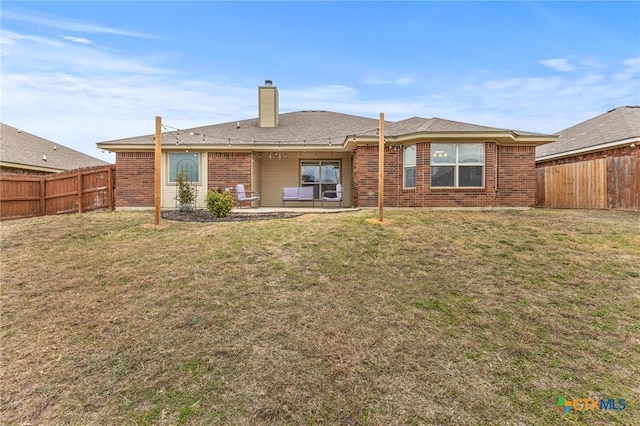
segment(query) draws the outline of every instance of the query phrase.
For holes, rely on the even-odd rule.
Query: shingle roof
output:
[[[568,128],[559,132],[559,136],[556,141],[536,148],[536,158],[541,158],[549,156],[556,156],[569,155],[574,151],[589,149],[597,150],[600,146],[628,140],[634,138],[640,138],[640,106],[622,106]]]
[[[4,165],[9,165],[13,167],[26,166],[25,168],[34,168],[53,171],[61,171],[110,164],[106,162],[21,130],[0,122],[0,162]]]
[[[179,136],[176,131],[172,131],[163,137],[162,144],[167,145],[175,144],[178,140],[181,144],[194,146],[238,144],[249,145],[253,143],[283,145],[301,145],[305,143],[311,145],[341,144],[347,136],[378,128],[378,120],[369,118],[325,111],[299,111],[279,114],[279,126],[272,128],[262,128],[258,126],[258,118],[179,130]],[[129,138],[102,142],[98,146],[108,145],[112,146],[121,145],[154,145],[154,134]]]
[[[490,127],[450,120],[435,117],[431,118],[412,117],[408,119],[402,120],[385,126],[385,135],[394,136],[425,132],[434,133],[449,132],[447,133],[468,132],[482,133],[485,132],[511,132],[517,135],[538,136],[548,136],[536,133],[526,132],[502,128]]]
[[[274,145],[289,146],[342,144],[352,135],[376,137],[380,120],[327,111],[299,111],[279,114],[279,125],[274,128],[259,128],[257,118],[220,124],[179,130],[166,133],[162,141],[163,146],[179,143],[196,148],[232,145]],[[482,126],[437,118],[428,118],[414,117],[396,122],[385,121],[385,136],[391,137],[419,133],[484,133],[497,132],[510,135],[549,138],[548,135]],[[97,143],[99,147],[116,149],[120,146],[125,147],[139,146],[143,148],[154,144],[154,134]]]

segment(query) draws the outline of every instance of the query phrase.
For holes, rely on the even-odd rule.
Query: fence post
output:
[[[46,215],[46,180],[43,176],[39,181],[40,197],[39,210],[39,214],[43,216]]]
[[[77,176],[78,182],[77,181],[78,201],[78,212],[82,212],[83,210],[83,199],[82,201],[83,196],[82,191],[83,191],[82,182],[83,178],[82,171],[79,171]]]
[[[113,167],[109,166],[107,170],[107,190],[108,206],[109,210],[114,210],[113,201]]]

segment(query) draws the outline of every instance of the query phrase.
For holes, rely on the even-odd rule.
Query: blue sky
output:
[[[257,87],[270,78],[279,89],[280,111],[325,110],[376,118],[381,111],[391,121],[417,116],[442,118],[484,125],[551,134],[622,105],[640,105],[640,2],[519,2],[366,2],[213,2],[121,2],[1,2],[2,122],[113,163],[113,154],[104,154],[95,147],[96,142],[153,133],[155,116],[162,116],[164,123],[180,129],[257,117]]]

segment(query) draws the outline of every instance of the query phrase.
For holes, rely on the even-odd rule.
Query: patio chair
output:
[[[335,190],[326,190],[322,192],[321,202],[321,206],[324,207],[324,202],[339,202],[339,207],[342,207],[343,189],[342,184],[337,184]],[[327,196],[331,194],[335,194],[332,196]]]
[[[256,192],[251,192],[245,191],[245,188],[243,184],[237,184],[236,188],[236,192],[238,204],[239,208],[242,208],[242,202],[249,202],[249,206],[251,207],[253,201],[258,201],[256,207],[260,207],[259,206],[260,195]]]

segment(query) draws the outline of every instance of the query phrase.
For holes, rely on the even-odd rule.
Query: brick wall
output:
[[[154,207],[154,200],[155,164],[154,160],[155,156],[154,152],[118,152],[116,155],[116,207]]]
[[[498,191],[499,195],[499,205],[506,207],[535,207],[536,185],[535,154],[535,147],[529,146],[501,146],[499,152]]]
[[[385,206],[392,207],[529,207],[535,204],[535,147],[520,147],[500,146],[492,142],[485,143],[485,184],[483,188],[430,188],[430,142],[416,143],[416,189],[403,189],[403,152],[401,147],[385,146]],[[378,146],[359,146],[354,152],[353,169],[354,195],[354,205],[361,207],[376,207],[378,202]]]
[[[251,184],[252,154],[247,152],[209,152],[207,157],[208,165],[208,189],[226,188],[230,187],[235,190],[236,185],[240,183],[245,184],[245,191],[252,191]],[[234,196],[234,204],[237,198]]]

